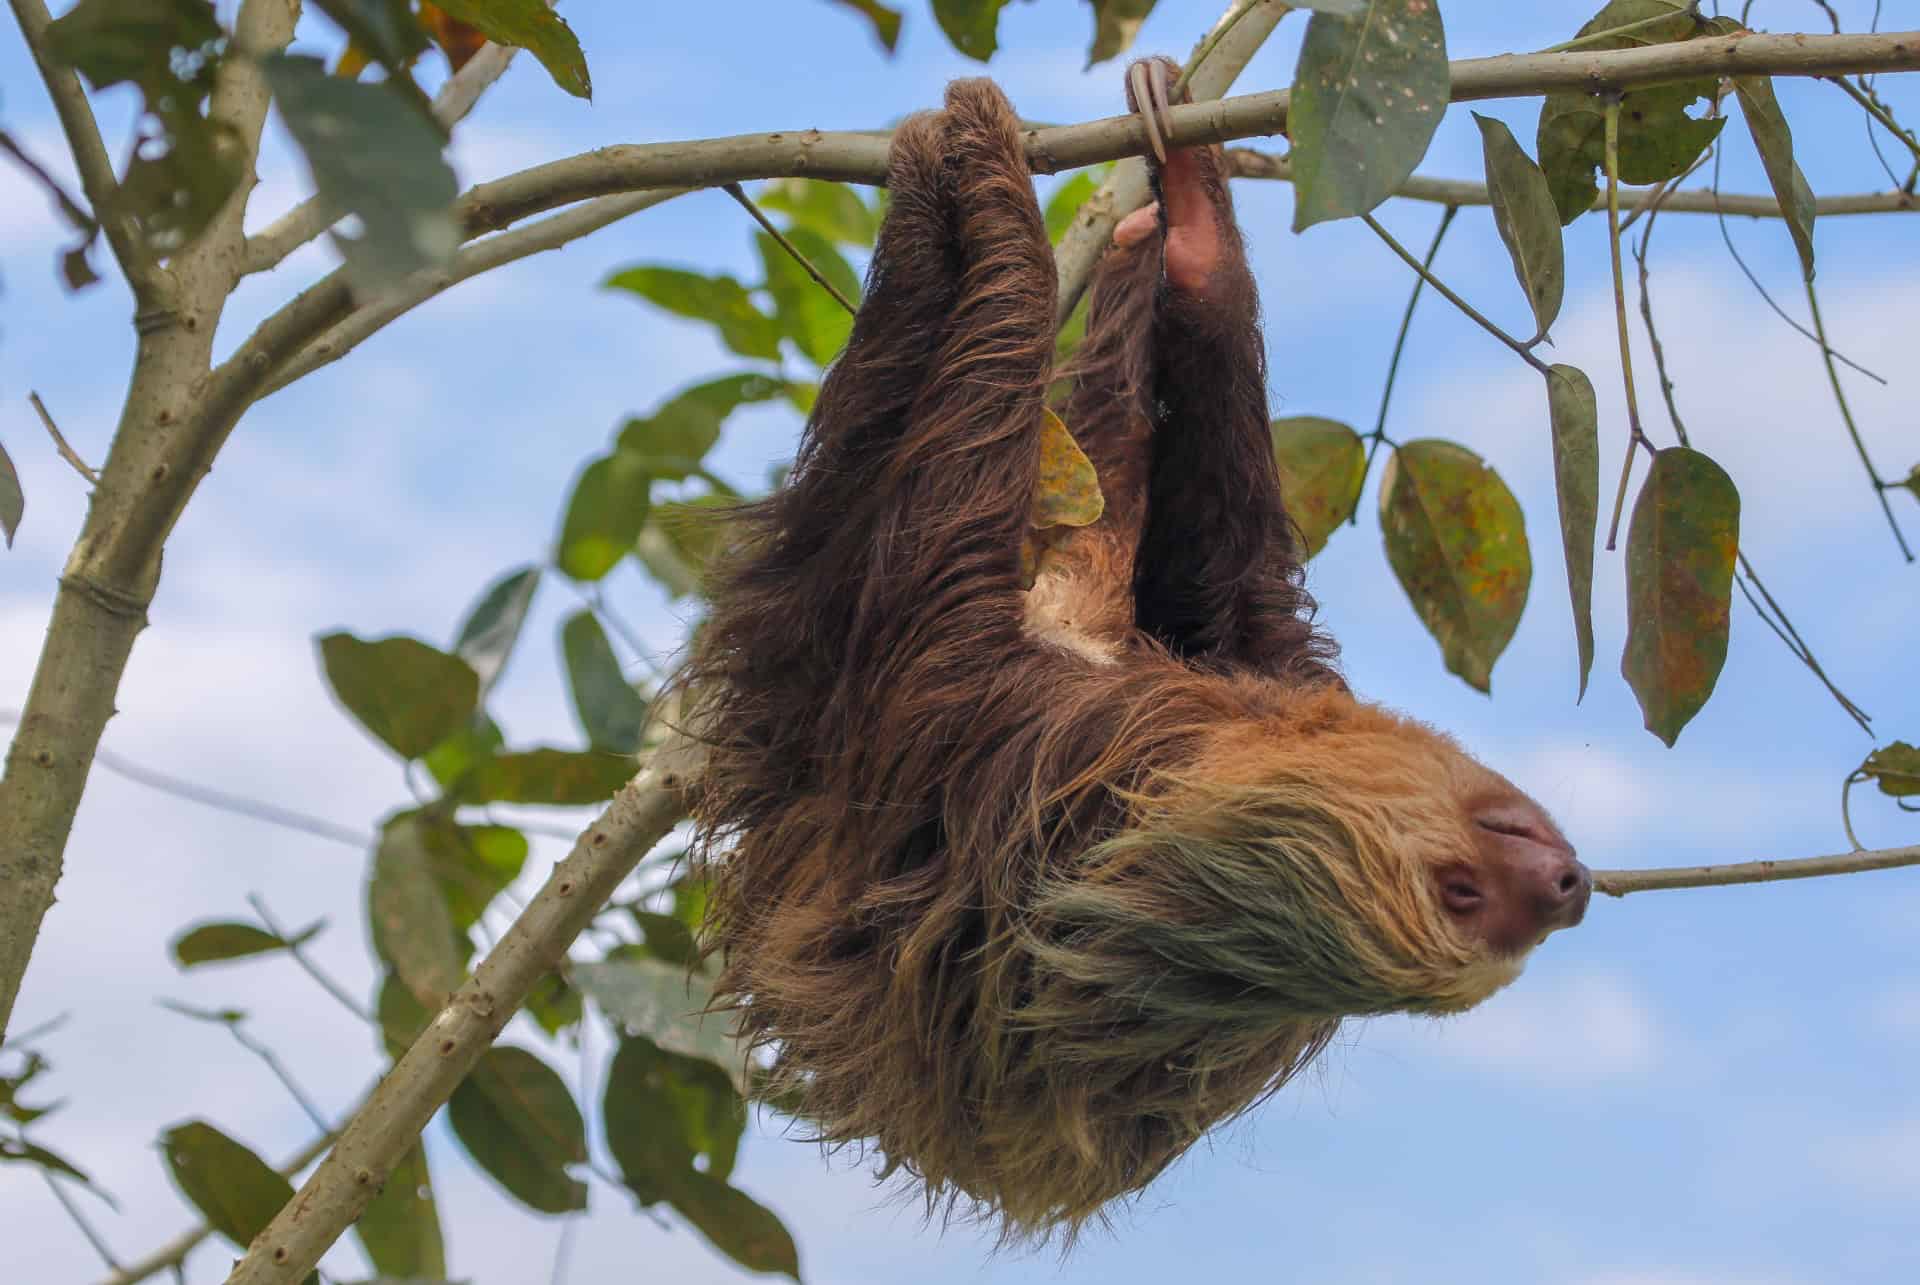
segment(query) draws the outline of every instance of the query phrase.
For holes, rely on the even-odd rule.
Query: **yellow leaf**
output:
[[[1039,443],[1039,467],[1032,503],[1029,531],[1023,541],[1020,559],[1021,585],[1028,588],[1035,582],[1048,553],[1063,544],[1071,529],[1095,523],[1104,513],[1104,500],[1094,467],[1062,421],[1050,410],[1044,410]]]

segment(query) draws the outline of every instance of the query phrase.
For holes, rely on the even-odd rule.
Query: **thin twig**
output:
[[[1385,439],[1384,427],[1391,397],[1417,303],[1431,273],[1432,267],[1447,230],[1458,212],[1457,205],[1444,206],[1442,215],[1421,265],[1421,269],[1407,301],[1393,348],[1373,431],[1369,436],[1369,445],[1362,473],[1363,480],[1370,471],[1372,461],[1379,446]],[[1358,505],[1349,518],[1349,525],[1358,525]]]
[[[1594,872],[1593,890],[1616,898],[1640,891],[1710,887],[1791,880],[1890,869],[1920,865],[1920,845],[1807,858],[1754,861],[1736,864]]]
[[[6,131],[0,129],[0,149],[13,157],[16,162],[30,173],[54,201],[68,223],[77,230],[90,235],[97,227],[94,218],[70,196],[56,178],[28,153],[18,145]]]
[[[738,182],[730,182],[722,185],[722,189],[748,212],[770,237],[851,315],[858,310],[820,271],[767,217],[744,191]]]
[[[42,1167],[40,1173],[48,1188],[110,1271],[119,1271],[120,1265],[102,1235],[94,1227],[81,1209],[64,1190],[52,1172]]]
[[[99,480],[98,472],[86,463],[74,450],[62,434],[36,390],[29,393],[30,403],[36,411],[44,427],[52,439],[61,458],[68,463],[90,484],[97,484]]]
[[[374,1015],[312,961],[294,934],[286,930],[274,917],[259,894],[249,892],[247,901],[268,931],[286,943],[287,952],[294,961],[318,985],[350,1012],[365,1022],[373,1023]]]
[[[1857,86],[1843,75],[1825,78],[1840,88],[1856,101],[1866,113],[1881,125],[1911,152],[1917,166],[1920,166],[1920,138],[1914,131],[1902,126],[1876,94],[1868,87]],[[1912,191],[1911,177],[1904,190]]]
[[[290,1071],[272,1049],[251,1037],[240,1022],[229,1022],[224,1024],[240,1045],[261,1059],[315,1126],[324,1132],[330,1128],[329,1122],[293,1077]]]
[[[1510,335],[1480,313],[1431,273],[1370,214],[1362,214],[1361,219],[1385,244],[1440,294],[1483,329],[1508,347],[1543,376],[1548,372],[1548,366],[1531,352],[1526,344]]]
[[[1654,448],[1642,429],[1632,368],[1625,299],[1624,277],[1620,245],[1618,166],[1618,131],[1621,100],[1618,94],[1607,96],[1605,115],[1605,165],[1607,184],[1609,243],[1618,339],[1629,428],[1626,456],[1623,462],[1605,548],[1610,552],[1615,549],[1636,447],[1644,446],[1651,456]]]
[[[1839,377],[1833,350],[1829,344],[1812,279],[1807,277],[1804,284],[1815,332],[1836,405],[1905,561],[1914,562],[1915,556],[1908,544],[1887,498],[1890,487],[1879,475],[1866,448],[1853,416]]]

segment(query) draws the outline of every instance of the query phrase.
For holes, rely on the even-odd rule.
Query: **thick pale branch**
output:
[[[1877,850],[1865,850],[1820,857],[1758,861],[1723,865],[1595,872],[1594,890],[1615,897],[1651,890],[1694,888],[1782,881],[1898,868],[1920,865],[1920,845]]]
[[[42,0],[10,0],[25,41],[50,95],[74,160],[94,220],[98,222],[137,299],[144,305],[151,300],[155,263],[112,212],[118,188],[113,166],[77,72],[53,62],[46,49],[46,30],[52,19]]]
[[[683,787],[699,772],[699,750],[691,741],[675,733],[582,836],[496,946],[385,1077],[343,1131],[327,1157],[250,1247],[227,1280],[232,1285],[302,1282],[328,1248],[360,1214],[429,1121],[525,1001],[536,982],[555,967],[571,943],[644,856],[684,815]]]
[[[1661,212],[1723,213],[1731,215],[1772,218],[1782,217],[1778,203],[1772,195],[1714,193],[1709,190],[1686,190],[1669,193],[1661,201]],[[1491,203],[1487,189],[1481,182],[1414,175],[1395,190],[1395,197],[1455,206],[1484,206]],[[1818,216],[1903,212],[1920,212],[1920,197],[1897,190],[1817,198]],[[1289,158],[1251,149],[1231,148],[1226,152],[1235,177],[1293,181]],[[1653,188],[1622,188],[1620,195],[1623,206],[1644,200],[1654,192]],[[1595,209],[1605,210],[1605,195],[1596,198]]]

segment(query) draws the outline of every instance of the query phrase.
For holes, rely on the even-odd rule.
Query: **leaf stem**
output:
[[[1374,428],[1368,438],[1369,446],[1363,467],[1362,482],[1369,473],[1378,448],[1385,440],[1384,427],[1400,361],[1405,347],[1416,305],[1425,286],[1443,239],[1460,207],[1448,203],[1443,209],[1443,213],[1421,265],[1421,275],[1417,277],[1404,311],[1393,348]],[[1358,525],[1358,505],[1349,517],[1349,525]]]
[[[778,245],[804,269],[812,279],[824,289],[851,315],[858,310],[818,269],[767,217],[744,191],[739,182],[730,182],[723,185],[723,190],[746,209],[749,213]]]
[[[1632,368],[1626,308],[1619,211],[1618,158],[1618,133],[1621,98],[1617,93],[1607,96],[1605,115],[1605,161],[1610,252],[1618,339],[1629,430],[1626,454],[1621,470],[1606,545],[1608,552],[1615,549],[1636,447],[1644,446],[1652,454],[1654,448],[1642,429]]]
[[[1370,214],[1361,214],[1361,219],[1383,242],[1442,296],[1488,333],[1508,347],[1543,376],[1548,372],[1548,366],[1530,351],[1526,345],[1493,323],[1435,276],[1403,246]]]
[[[1899,548],[1906,562],[1913,563],[1916,557],[1908,544],[1887,498],[1888,484],[1879,475],[1868,453],[1844,393],[1833,352],[1829,344],[1812,279],[1806,279],[1804,283],[1814,330],[1836,403],[1850,438],[1857,452]]]
[[[50,1191],[110,1271],[120,1271],[120,1265],[102,1235],[91,1223],[80,1208],[64,1190],[53,1173],[42,1167],[40,1173]]]

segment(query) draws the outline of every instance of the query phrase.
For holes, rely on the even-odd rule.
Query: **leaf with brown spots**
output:
[[[1381,481],[1381,518],[1388,560],[1429,632],[1440,643],[1447,668],[1480,691],[1489,691],[1491,668],[1512,637],[1527,600],[1532,563],[1521,508],[1499,476],[1466,446],[1426,438],[1403,445],[1389,460]]]
[[[1730,477],[1705,454],[1677,446],[1659,452],[1636,501],[1629,529],[1626,557],[1628,632],[1621,670],[1640,701],[1646,728],[1670,746],[1711,694],[1726,659],[1733,573],[1738,550],[1739,495]]]
[[[1099,520],[1104,511],[1104,499],[1094,467],[1063,422],[1050,410],[1044,410],[1038,444],[1039,461],[1030,514],[1030,528],[1021,550],[1022,585],[1031,586],[1044,563],[1047,552],[1058,545],[1071,529],[1087,526]]]
[[[1894,742],[1869,754],[1859,769],[1860,774],[1876,781],[1880,790],[1885,794],[1895,797],[1920,796],[1920,748],[1905,742]]]
[[[1312,559],[1324,546],[1334,530],[1352,515],[1359,499],[1365,475],[1366,453],[1362,440],[1352,428],[1340,422],[1316,416],[1296,416],[1273,419],[1270,430],[1285,511],[1302,533],[1302,560]]]

